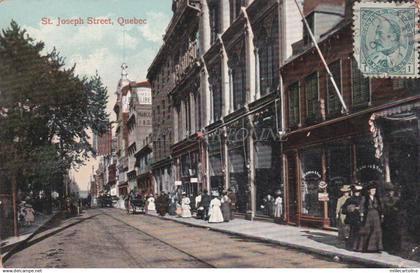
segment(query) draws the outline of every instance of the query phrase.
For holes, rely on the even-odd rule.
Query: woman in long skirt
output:
[[[221,201],[218,198],[218,193],[216,193],[212,196],[214,196],[210,203],[210,210],[209,215],[210,213],[209,223],[220,223],[224,221],[221,209],[220,210],[221,205]]]
[[[229,222],[231,213],[230,207],[231,205],[231,201],[228,196],[227,193],[228,192],[223,192],[223,196],[221,200],[221,209],[224,221],[225,222]]]
[[[190,202],[190,198],[187,196],[185,192],[181,195],[183,195],[181,202],[181,217],[185,218],[189,218],[192,217],[191,212]]]
[[[359,232],[360,238],[360,242],[357,247],[356,251],[368,252],[380,252],[383,250],[381,222],[383,217],[381,204],[379,199],[376,194],[376,189],[377,187],[375,182],[371,182],[368,186],[368,194],[362,200],[361,205],[362,211],[361,216],[363,219],[363,224]]]

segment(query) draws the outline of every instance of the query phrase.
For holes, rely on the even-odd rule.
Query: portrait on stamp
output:
[[[416,47],[416,38],[418,16],[416,6],[412,3],[396,3],[364,2],[362,3],[356,3],[354,9],[354,53],[360,69],[365,76],[374,77],[418,77],[418,55]]]

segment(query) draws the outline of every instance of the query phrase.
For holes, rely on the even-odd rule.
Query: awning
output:
[[[375,157],[379,159],[383,154],[383,137],[381,129],[378,123],[378,119],[384,119],[398,121],[408,121],[418,119],[418,117],[414,110],[420,110],[420,101],[412,103],[398,106],[394,107],[378,112],[372,114],[369,120],[370,131],[372,132],[375,149]]]

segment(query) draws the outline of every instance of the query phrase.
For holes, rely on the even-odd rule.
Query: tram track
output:
[[[207,267],[212,268],[217,268],[216,266],[198,257],[197,256],[177,247],[170,243],[161,239],[161,238],[155,236],[146,231],[132,225],[126,221],[125,221],[107,213],[102,210],[102,214],[105,215],[114,220],[131,228],[147,237],[160,242],[161,243],[189,257],[201,263]]]

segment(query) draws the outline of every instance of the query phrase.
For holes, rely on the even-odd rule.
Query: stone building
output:
[[[173,1],[174,14],[165,34],[164,43],[149,70],[148,77],[152,84],[153,107],[154,111],[153,127],[155,140],[154,149],[156,172],[161,164],[166,164],[168,170],[173,166],[174,173],[167,190],[175,189],[175,181],[184,191],[194,194],[202,189],[219,190],[231,188],[236,191],[239,201],[239,211],[253,218],[258,215],[272,216],[264,205],[267,195],[273,195],[282,185],[280,168],[274,167],[281,159],[278,124],[280,115],[279,90],[280,83],[279,68],[284,59],[292,54],[292,44],[302,38],[302,33],[294,31],[286,32],[287,28],[302,28],[294,1],[256,0],[252,1],[234,0],[213,0],[191,1]],[[172,120],[170,150],[164,151],[165,159],[156,153],[163,148],[159,140],[166,134],[162,134],[162,110],[168,107],[172,106],[172,111],[168,113]]]
[[[128,145],[127,149],[128,157],[128,168],[127,177],[130,189],[138,188],[138,180],[137,178],[139,174],[136,164],[136,158],[135,154],[142,148],[143,142],[150,133],[152,133],[152,121],[151,117],[152,111],[152,106],[151,91],[149,82],[145,81],[136,83],[132,82],[123,88],[123,92],[127,92],[129,96],[128,105],[129,103],[129,116],[126,125],[128,129]]]

